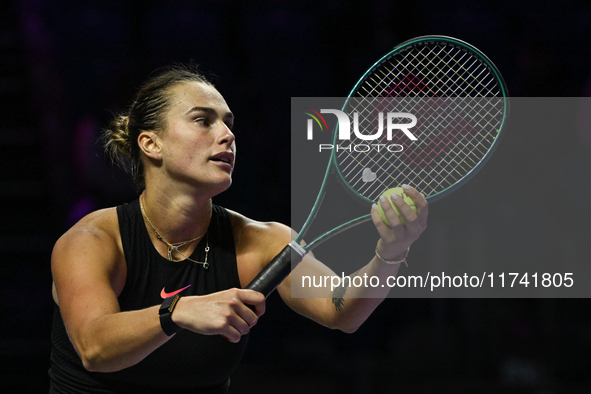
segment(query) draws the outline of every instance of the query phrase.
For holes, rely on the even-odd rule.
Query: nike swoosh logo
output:
[[[162,290],[160,294],[162,299],[167,299],[165,298],[171,297],[181,292],[191,286],[192,285],[189,285],[181,289],[168,293],[165,290],[165,286]]]

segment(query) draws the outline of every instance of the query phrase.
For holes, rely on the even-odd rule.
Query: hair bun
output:
[[[128,115],[119,115],[113,120],[108,128],[103,131],[103,142],[106,150],[114,161],[119,162],[125,162],[131,155],[131,145],[129,127],[129,123],[130,119]]]

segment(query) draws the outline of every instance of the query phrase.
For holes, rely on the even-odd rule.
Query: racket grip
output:
[[[306,253],[306,252],[300,245],[293,241],[285,247],[245,288],[257,291],[265,295],[266,297],[275,290],[278,285],[290,274],[293,267],[301,262]]]

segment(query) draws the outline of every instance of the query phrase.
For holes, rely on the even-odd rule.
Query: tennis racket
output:
[[[490,157],[499,143],[509,111],[507,89],[501,75],[493,63],[481,52],[470,44],[454,38],[442,36],[422,36],[402,43],[380,59],[364,74],[350,92],[341,111],[358,124],[350,139],[340,140],[338,126],[333,133],[333,149],[316,202],[297,237],[270,262],[246,288],[262,292],[266,297],[284,280],[307,253],[328,239],[352,227],[372,219],[369,214],[348,221],[323,234],[305,246],[300,243],[318,212],[325,193],[328,177],[334,175],[358,199],[371,206],[386,189],[404,184],[411,185],[424,194],[428,201],[432,202],[456,190],[475,174]],[[381,149],[366,149],[368,141],[386,121],[384,113],[392,113],[390,121],[405,126],[407,131],[394,133],[380,139]],[[382,112],[381,121],[376,114]]]

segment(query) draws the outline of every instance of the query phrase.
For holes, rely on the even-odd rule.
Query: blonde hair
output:
[[[130,173],[135,184],[139,187],[143,187],[145,183],[143,162],[137,140],[139,134],[143,131],[161,132],[166,126],[165,113],[168,107],[170,97],[169,93],[170,89],[178,84],[188,82],[198,82],[213,85],[193,66],[175,65],[159,71],[142,85],[131,105],[122,113],[116,116],[109,126],[104,129],[101,137],[105,150],[112,160]]]

